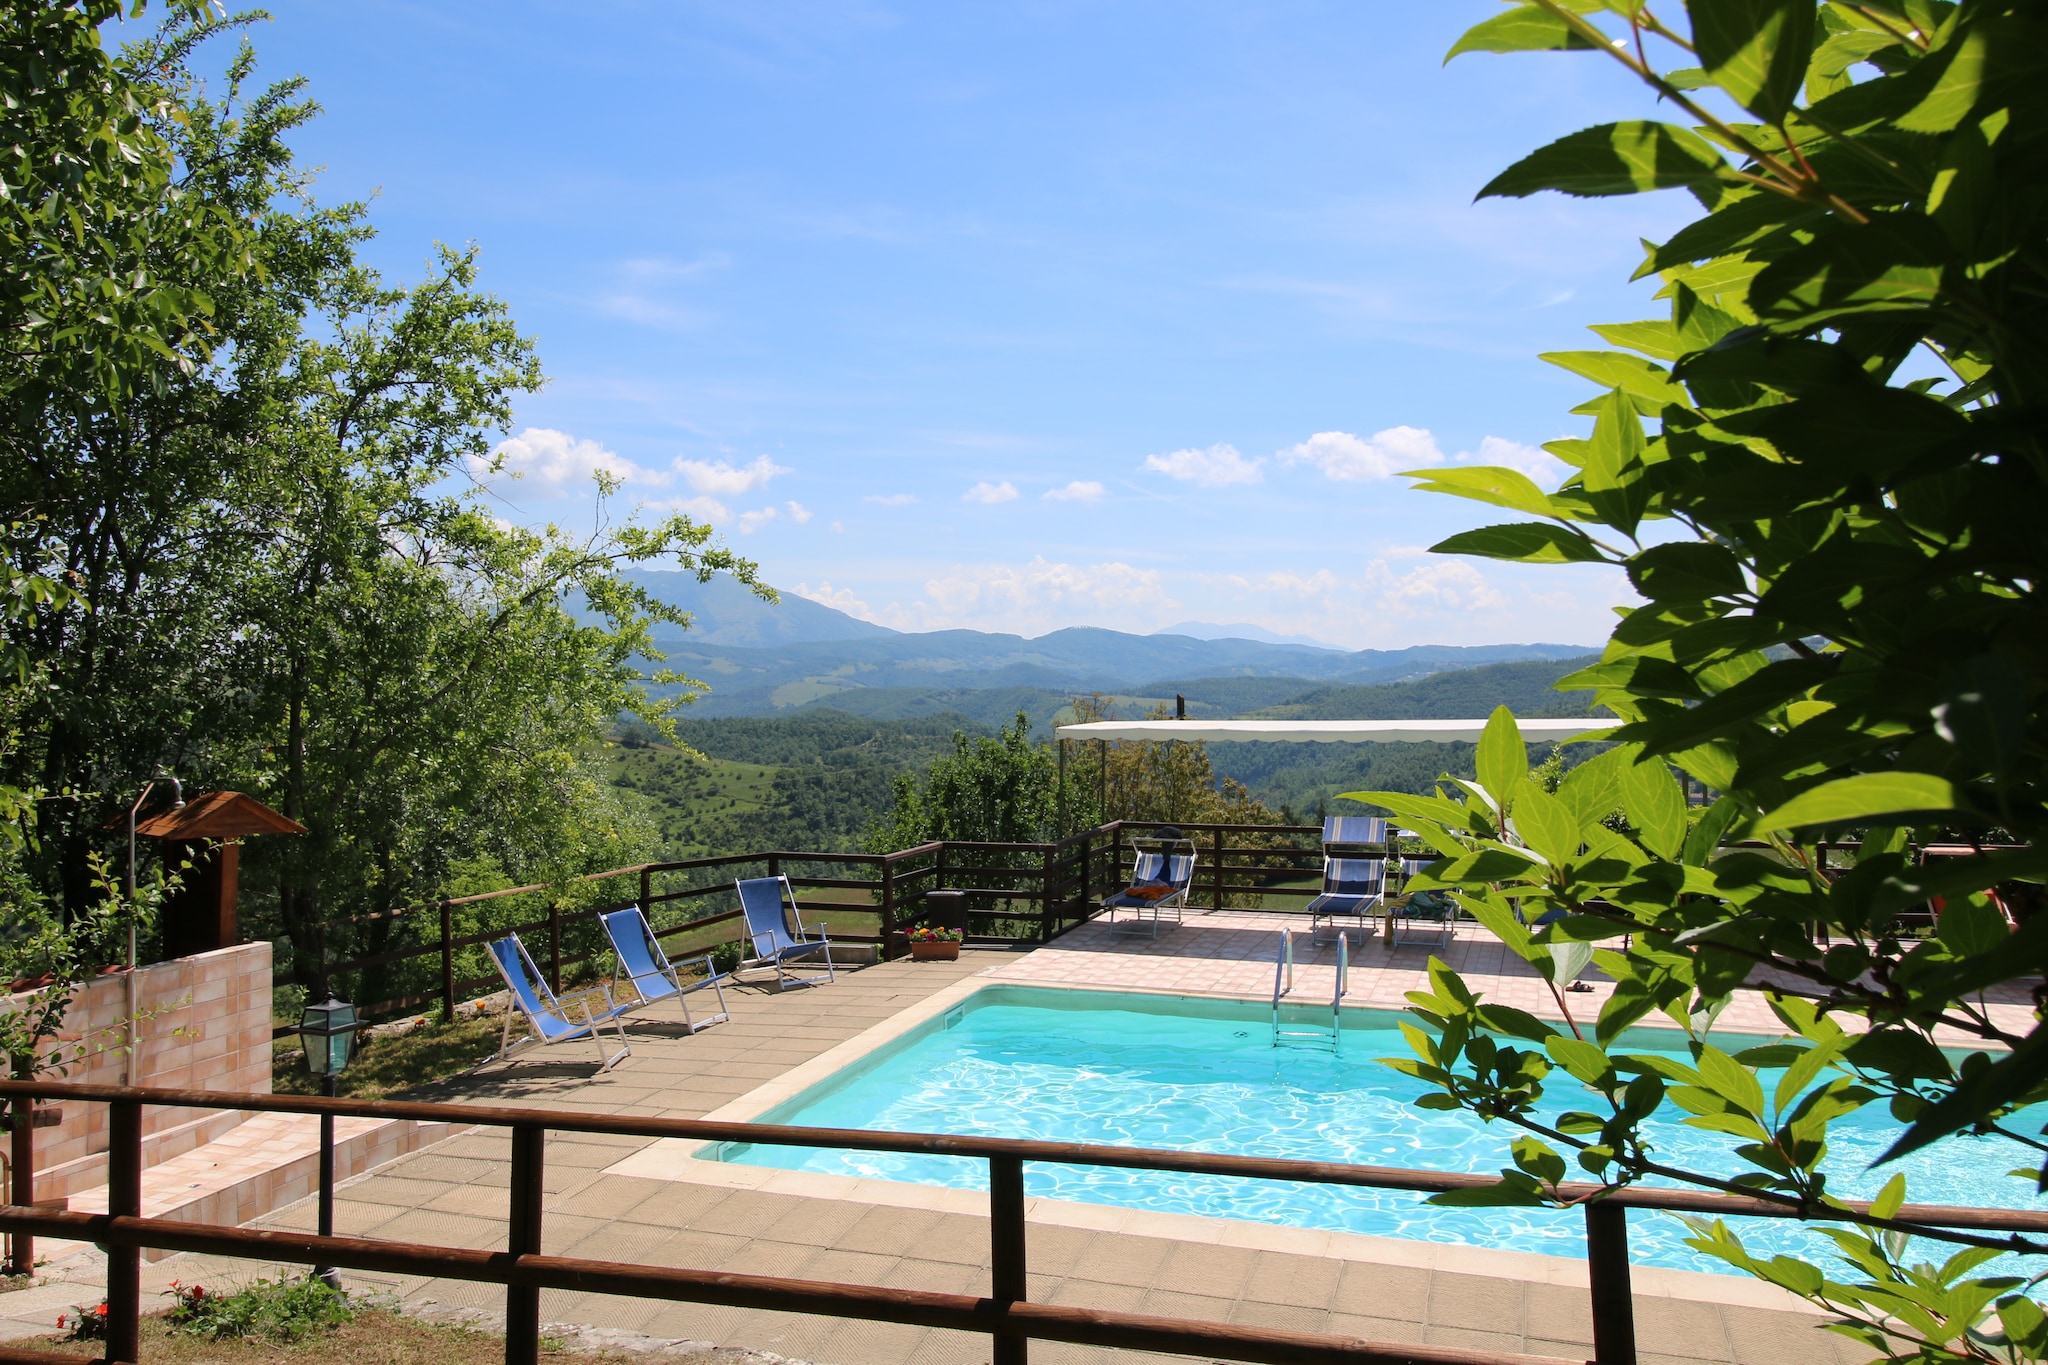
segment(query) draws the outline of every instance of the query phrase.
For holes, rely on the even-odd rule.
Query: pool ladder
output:
[[[1340,931],[1337,936],[1338,955],[1328,1031],[1315,1027],[1284,1029],[1281,1023],[1281,1001],[1292,992],[1294,984],[1294,932],[1283,930],[1276,958],[1276,969],[1272,999],[1272,1045],[1278,1047],[1284,1042],[1312,1042],[1327,1046],[1334,1052],[1341,1049],[1341,1002],[1348,989],[1348,938]]]

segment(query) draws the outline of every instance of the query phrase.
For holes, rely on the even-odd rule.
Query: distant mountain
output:
[[[635,574],[636,580],[661,600],[692,612],[693,623],[686,637],[697,643],[733,647],[826,642],[896,636],[900,633],[786,591],[779,592],[779,603],[767,603],[728,575],[718,575],[705,584],[689,573],[648,571]]]
[[[1188,621],[1150,632],[1154,635],[1179,635],[1201,640],[1239,639],[1278,644],[1297,644],[1343,652],[1341,647],[1306,635],[1283,635],[1249,623],[1221,624],[1193,621]]]
[[[693,614],[690,629],[656,625],[651,636],[673,667],[710,687],[687,714],[704,718],[772,715],[821,704],[881,720],[957,711],[983,723],[997,723],[1021,705],[1034,716],[1058,710],[1046,700],[1096,691],[1118,698],[1117,714],[1139,715],[1180,692],[1197,715],[1232,715],[1293,700],[1319,687],[1371,685],[1412,680],[1447,670],[1507,661],[1551,660],[1582,655],[1585,647],[1545,644],[1345,651],[1317,642],[1283,639],[1257,628],[1186,623],[1188,629],[1243,632],[1202,638],[1186,633],[1135,634],[1095,628],[1068,628],[1035,638],[968,630],[910,633],[894,631],[785,591],[772,605],[726,576],[703,583],[682,572],[646,572],[636,579],[656,596]],[[971,693],[1021,691],[1032,696],[969,698]]]

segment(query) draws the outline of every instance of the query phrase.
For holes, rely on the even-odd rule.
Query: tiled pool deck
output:
[[[1580,1261],[1033,1200],[1030,1213],[1031,1297],[1045,1301],[1580,1360],[1590,1356],[1590,1322]],[[448,1082],[421,1097],[692,1118],[726,1107],[935,995],[971,985],[969,979],[1267,998],[1279,932],[1299,917],[1199,911],[1155,940],[1115,936],[1099,922],[1029,954],[969,950],[957,964],[896,962],[842,975],[837,984],[782,994],[749,988],[733,992],[733,1020],[691,1037],[653,1012],[631,1030],[634,1054],[602,1077],[578,1054],[546,1054]],[[714,1181],[671,1170],[646,1141],[563,1135],[548,1141],[544,1247],[550,1253],[971,1293],[988,1288],[987,1227],[979,1195],[883,1182],[844,1182],[726,1166]],[[985,1338],[893,1324],[552,1292],[543,1295],[543,1319],[743,1346],[832,1365],[962,1364],[990,1358]],[[1637,1268],[1637,1324],[1644,1365],[1800,1360],[1821,1365],[1865,1358],[1800,1304],[1750,1280]],[[342,1233],[471,1247],[503,1246],[509,1157],[504,1133],[479,1129],[345,1184],[336,1203]],[[1482,931],[1470,926],[1449,949],[1405,945],[1389,954],[1376,936],[1353,951],[1350,1004],[1400,1008],[1435,950],[1489,996],[1556,1018],[1557,1005],[1539,980]],[[352,1274],[353,1283],[448,1307],[500,1308],[502,1290],[450,1281]],[[49,1324],[81,1296],[82,1285],[62,1285],[0,1297],[0,1337]],[[174,1279],[249,1277],[267,1268],[179,1256],[145,1268],[146,1290]],[[1296,994],[1326,1000],[1333,984],[1334,951],[1311,952],[1304,932],[1297,940]],[[1034,1342],[1033,1360],[1049,1365],[1147,1358],[1133,1354]],[[1771,1028],[1761,1000],[1735,1004],[1723,1026]],[[310,1229],[314,1207],[306,1200],[267,1221]],[[68,1271],[78,1281],[97,1279],[96,1257],[84,1252]],[[1570,997],[1594,1011],[1605,992]]]

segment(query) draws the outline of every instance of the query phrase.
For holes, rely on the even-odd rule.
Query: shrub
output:
[[[288,1343],[350,1322],[355,1314],[346,1297],[316,1277],[274,1281],[261,1279],[228,1294],[210,1293],[201,1285],[173,1281],[168,1292],[175,1300],[168,1318],[174,1331],[211,1340],[254,1336]]]

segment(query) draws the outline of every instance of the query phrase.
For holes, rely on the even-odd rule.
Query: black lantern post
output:
[[[336,1096],[339,1077],[351,1060],[355,1033],[361,1025],[354,1006],[330,995],[323,1004],[308,1004],[298,1028],[310,1073],[321,1078],[324,1095],[331,1099]],[[334,1114],[322,1111],[320,1121],[318,1235],[325,1237],[333,1236],[334,1145]],[[315,1267],[314,1274],[339,1291],[339,1275],[333,1267]]]

